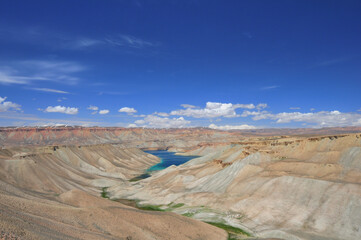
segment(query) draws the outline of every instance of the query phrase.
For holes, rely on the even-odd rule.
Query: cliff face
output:
[[[177,167],[173,166],[160,172],[149,178],[136,183],[122,183],[109,189],[112,198],[121,198],[140,199],[145,203],[158,204],[183,203],[187,206],[182,209],[176,209],[180,213],[184,213],[203,220],[218,218],[222,221],[236,226],[240,226],[260,237],[272,237],[286,239],[361,239],[361,159],[361,134],[347,134],[341,135],[302,137],[257,137],[245,138],[240,141],[229,144],[201,144],[183,153],[192,155],[196,154],[202,156]]]
[[[185,148],[192,147],[200,143],[208,143],[220,142],[227,143],[251,136],[267,136],[310,135],[321,135],[361,132],[361,127],[330,128],[314,129],[261,129],[251,130],[223,131],[205,128],[166,129],[121,128],[111,127],[107,128],[99,127],[24,127],[20,128],[0,128],[0,146],[17,146],[21,145],[26,146],[66,145],[89,145],[107,143],[115,143],[120,144],[124,147],[153,148],[162,148],[166,149],[170,147],[179,148]]]
[[[0,129],[0,146],[17,146],[22,145],[27,146],[66,145],[89,145],[107,143],[115,143],[120,144],[125,147],[152,148],[167,148],[171,146],[186,147],[202,142],[229,141],[237,139],[241,134],[220,131],[202,128],[184,129],[152,129],[106,128],[94,127],[90,128],[76,127],[44,127],[30,128],[4,128]]]

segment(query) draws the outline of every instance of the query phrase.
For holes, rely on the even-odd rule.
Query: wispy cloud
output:
[[[63,32],[51,30],[40,26],[30,26],[26,27],[20,26],[4,26],[0,25],[0,38],[7,41],[24,43],[26,44],[46,46],[53,49],[59,49],[57,48],[72,50],[83,50],[98,47],[117,47],[143,49],[149,47],[155,47],[160,45],[160,43],[147,40],[127,34],[110,34],[106,36],[91,37],[83,36],[76,36]]]
[[[69,94],[69,92],[64,91],[60,90],[45,88],[29,88],[32,90],[45,92],[56,93],[65,94]]]
[[[270,90],[275,89],[281,87],[277,85],[273,85],[271,86],[265,86],[260,89],[263,90]]]
[[[298,107],[291,107],[288,109],[293,110],[298,110],[302,108]]]
[[[0,114],[0,119],[12,119],[24,121],[28,124],[22,124],[25,125],[33,126],[54,125],[77,125],[88,126],[101,125],[101,123],[99,122],[92,121],[81,119],[74,120],[64,119],[40,118],[36,116],[32,115],[15,113],[7,113],[3,114]]]
[[[17,84],[25,85],[29,85],[35,82],[45,81],[63,83],[72,85],[76,84],[81,80],[76,76],[76,74],[85,70],[85,67],[75,62],[61,61],[30,60],[26,61],[20,61],[11,63],[5,66],[0,66],[0,84],[8,85]]]
[[[134,48],[138,48],[138,49],[142,48],[151,47],[155,47],[161,45],[157,42],[152,42],[145,40],[129,35],[128,35],[118,34],[120,35],[112,36],[107,36],[109,37],[105,38],[105,42],[112,45],[119,46]]]
[[[252,33],[246,32],[244,32],[241,34],[250,39],[251,39],[254,37],[250,34]]]
[[[348,61],[352,59],[352,57],[348,57],[350,56],[347,57],[343,57],[330,59],[319,62],[313,65],[315,66],[312,67],[322,67],[335,65],[341,63]]]

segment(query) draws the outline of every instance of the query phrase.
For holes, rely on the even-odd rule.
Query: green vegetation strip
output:
[[[101,197],[109,199],[109,197],[107,191],[108,187],[104,187],[102,188]]]
[[[237,239],[235,238],[233,238],[232,235],[236,235],[240,234],[245,235],[249,237],[253,236],[249,233],[239,228],[238,228],[228,225],[221,223],[209,222],[205,222],[207,223],[215,226],[219,228],[221,228],[228,232],[229,236],[229,240],[233,239]]]
[[[222,223],[210,222],[204,222],[212,225],[225,230],[228,234],[228,240],[235,240],[239,239],[237,236],[241,235],[249,237],[253,236],[251,234],[239,228],[238,228],[228,225]],[[184,207],[185,203],[179,203],[175,204],[172,202],[168,204],[166,209],[161,209],[162,205],[140,205],[138,201],[134,201],[137,208],[142,210],[151,211],[170,211],[176,208]],[[102,188],[101,197],[109,199],[109,197],[107,191],[108,187],[104,187]],[[192,212],[188,212],[181,215],[188,217],[192,217],[196,214]],[[127,200],[130,201],[132,200]]]

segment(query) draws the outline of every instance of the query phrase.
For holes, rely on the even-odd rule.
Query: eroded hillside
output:
[[[194,129],[140,129],[102,128],[33,128],[1,129],[0,134],[0,227],[4,236],[14,236],[23,239],[207,239],[227,239],[227,232],[200,221],[224,224],[241,229],[256,238],[299,239],[361,239],[361,133],[317,135],[318,130],[305,130],[304,135],[297,130],[291,135],[284,135],[288,130],[269,136],[270,132],[278,130],[261,131],[254,136],[249,132],[225,132],[202,128]],[[130,180],[161,160],[155,156],[145,153],[140,149],[167,149],[181,154],[201,156],[179,166],[173,166],[155,173],[151,177],[135,182]],[[114,200],[123,199],[137,200],[140,205],[156,205],[156,209],[166,209],[167,212],[144,211],[102,198],[101,194]],[[321,130],[328,132],[344,132],[347,128]],[[240,239],[247,238],[247,233],[231,237]]]
[[[361,238],[361,163],[361,134],[347,134],[315,137],[253,137],[229,144],[201,144],[182,154],[203,155],[177,167],[173,166],[137,183],[121,183],[109,189],[111,198],[125,198],[142,200],[142,204],[161,204],[166,205],[172,202],[186,204],[175,212],[206,221],[217,221],[245,229],[260,237],[275,237],[285,239],[357,239]]]
[[[149,167],[159,162],[159,158],[134,148],[129,149],[113,144],[104,144],[88,146],[59,146],[37,147],[20,147],[4,148],[0,150],[0,228],[5,239],[12,237],[19,239],[142,239],[226,239],[228,233],[211,225],[172,213],[163,213],[143,211],[99,197],[106,197],[105,189],[120,182],[126,182],[133,177],[142,173]]]

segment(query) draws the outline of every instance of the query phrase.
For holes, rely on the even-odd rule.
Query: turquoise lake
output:
[[[175,155],[175,152],[171,152],[163,150],[157,150],[155,151],[144,151],[146,152],[156,156],[160,158],[161,160],[161,162],[151,167],[147,170],[149,172],[154,171],[158,171],[166,168],[172,165],[176,165],[177,166],[182,164],[194,158],[198,157],[200,156],[187,156]]]

